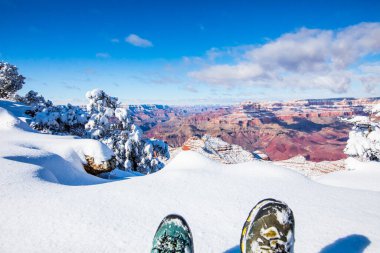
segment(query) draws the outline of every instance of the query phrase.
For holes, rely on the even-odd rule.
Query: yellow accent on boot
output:
[[[268,240],[275,239],[279,239],[280,237],[279,233],[276,227],[271,227],[269,228],[264,230],[263,228],[260,232],[260,233],[264,238]]]

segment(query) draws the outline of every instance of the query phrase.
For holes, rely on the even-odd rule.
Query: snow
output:
[[[0,107],[0,130],[3,130],[22,129],[26,131],[33,131],[25,122],[20,119],[15,117],[11,114],[5,109]]]
[[[350,169],[347,171],[339,171],[325,175],[315,179],[318,182],[329,185],[358,189],[378,191],[380,192],[380,186],[379,182],[380,176],[380,162],[363,162],[359,161],[351,157],[346,160],[346,168]]]
[[[373,114],[378,117],[380,116],[380,104],[375,104],[377,105],[374,105],[371,111],[372,113]]]
[[[239,252],[238,245],[243,224],[253,206],[260,200],[270,197],[284,201],[292,208],[295,218],[295,252],[351,252],[355,248],[359,252],[380,252],[380,192],[374,182],[380,180],[377,164],[366,168],[353,170],[346,174],[347,181],[352,180],[353,184],[339,185],[339,178],[329,186],[313,181],[294,171],[262,161],[254,161],[238,164],[221,164],[192,151],[181,152],[162,170],[146,176],[124,175],[119,171],[109,177],[119,180],[102,179],[85,173],[81,165],[81,154],[92,151],[97,155],[103,154],[101,146],[95,145],[96,141],[79,139],[71,136],[58,136],[36,133],[20,126],[21,122],[5,109],[0,110],[0,122],[12,122],[0,130],[0,211],[0,252],[149,252],[155,231],[163,218],[170,213],[177,213],[184,217],[190,226],[194,238],[195,252]],[[360,186],[368,190],[355,190]],[[360,174],[361,180],[353,181]]]
[[[370,124],[371,122],[368,116],[355,116],[350,119],[347,119],[346,121],[353,124],[357,123],[358,124]]]
[[[91,184],[95,182],[100,182],[101,180],[83,173],[83,168],[82,164],[86,163],[85,155],[93,157],[96,164],[109,160],[113,155],[112,151],[103,144],[95,140],[87,139],[82,139],[72,136],[57,136],[38,133],[32,129],[22,120],[16,117],[10,112],[2,107],[0,107],[0,134],[1,143],[0,147],[1,161],[1,165],[5,164],[4,173],[7,172],[7,164],[22,163],[20,167],[31,165],[38,168],[33,173],[42,179],[47,181],[71,185]],[[4,104],[1,100],[0,106]],[[4,158],[7,162],[3,162]]]

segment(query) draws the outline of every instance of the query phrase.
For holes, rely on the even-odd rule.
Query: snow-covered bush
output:
[[[136,125],[132,123],[131,130],[128,140],[125,144],[125,148],[126,160],[124,163],[124,167],[129,170],[137,171],[145,174],[155,172],[163,168],[164,166],[163,160],[170,158],[168,146],[164,141],[155,139],[142,139],[142,130]]]
[[[44,105],[48,106],[47,103],[51,105],[52,105],[52,102],[50,100],[46,101],[44,97],[42,95],[38,95],[38,92],[33,91],[35,90],[31,90],[27,93],[26,93],[24,97],[21,97],[21,101],[28,105],[33,105],[31,106],[38,105]]]
[[[87,108],[90,117],[88,122],[85,127],[88,135],[88,137],[99,140],[104,143],[113,150],[116,157],[119,168],[140,172],[146,174],[154,172],[164,167],[163,159],[169,159],[168,145],[163,141],[152,139],[144,139],[142,131],[138,126],[133,123],[130,113],[127,109],[121,108],[117,98],[109,96],[102,90],[96,89],[86,93],[86,96],[89,101]]]
[[[4,62],[0,62],[0,98],[2,98],[13,99],[17,91],[21,89],[23,86],[25,78],[21,75],[18,74],[18,72],[17,67],[8,63]]]
[[[356,116],[350,119],[344,119],[345,122],[348,122],[354,125],[352,129],[349,134],[349,138],[344,152],[349,156],[357,158],[363,161],[380,161],[380,124],[378,119],[380,112],[380,106],[376,104],[372,109],[366,110],[371,114],[368,116]]]
[[[27,110],[26,113],[32,117],[34,117],[37,112],[41,112],[44,108],[53,106],[53,103],[49,100],[45,100],[45,99],[42,95],[38,95],[38,92],[36,92],[32,90],[31,90],[24,96],[20,96],[16,94],[14,98],[17,102],[21,102],[25,104],[30,106],[30,110]]]
[[[85,127],[84,127],[88,120],[87,113],[82,108],[70,104],[66,105],[62,105],[54,106],[52,105],[44,107],[40,104],[34,112],[34,116],[30,124],[31,127],[42,132],[56,134],[67,134],[81,136],[85,136]]]
[[[165,142],[160,140],[143,138],[143,133],[141,129],[133,123],[129,110],[125,108],[121,108],[117,98],[109,96],[102,90],[96,89],[85,93],[89,102],[85,110],[77,106],[67,105],[54,106],[51,102],[46,100],[36,92],[32,91],[28,92],[25,97],[18,97],[18,100],[31,106],[31,110],[28,114],[32,116],[31,127],[42,132],[54,134],[69,134],[98,140],[107,145],[115,154],[117,165],[120,169],[135,171],[146,174],[161,170],[164,166],[163,161],[169,158],[169,150],[168,146]]]

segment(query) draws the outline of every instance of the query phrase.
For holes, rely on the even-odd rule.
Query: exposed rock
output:
[[[345,164],[344,160],[330,161],[315,162],[307,161],[305,157],[301,156],[296,156],[292,158],[287,160],[279,161],[274,162],[274,164],[288,168],[296,171],[308,177],[313,178],[318,177],[322,175],[337,171],[346,170]]]
[[[264,160],[269,161],[270,159],[268,155],[261,151],[257,150],[258,151],[254,151],[253,154],[255,157],[256,158],[261,159],[259,160]]]
[[[91,174],[96,176],[102,173],[109,172],[116,168],[116,159],[114,156],[110,159],[99,164],[96,164],[93,157],[86,155],[85,154],[85,158],[87,162],[87,164],[83,164],[83,166],[87,173]]]
[[[187,140],[182,147],[182,150],[185,151],[191,150],[199,153],[211,159],[227,164],[233,164],[246,162],[259,159],[255,155],[250,152],[245,150],[241,147],[237,145],[227,143],[218,138],[206,135],[201,138],[197,137],[192,137]]]
[[[227,143],[218,138],[206,135],[201,138],[194,136],[188,139],[181,148],[171,148],[171,157],[175,157],[180,151],[189,151],[189,150],[197,152],[213,160],[228,164],[232,164],[252,161],[257,159],[262,160],[269,160],[269,157],[261,151],[256,151],[252,153],[243,149],[243,148],[237,145]],[[315,178],[325,174],[346,169],[344,160],[315,162],[309,161],[304,156],[295,156],[290,159],[279,161],[270,162],[296,171],[310,178]]]

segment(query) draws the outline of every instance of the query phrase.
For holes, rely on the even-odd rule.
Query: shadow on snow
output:
[[[368,246],[371,242],[370,241],[366,236],[355,234],[353,234],[337,240],[329,245],[328,245],[321,250],[320,253],[363,253],[364,251]]]
[[[106,179],[87,174],[81,165],[75,166],[71,163],[67,161],[60,156],[56,154],[51,153],[47,153],[42,156],[10,156],[4,157],[4,159],[27,164],[32,164],[41,168],[37,170],[36,175],[39,179],[53,183],[71,186],[79,186],[100,184],[129,179],[131,177],[118,178]]]
[[[370,240],[365,236],[361,235],[353,234],[337,240],[329,245],[325,246],[320,252],[321,253],[363,253],[370,243]],[[224,253],[240,253],[240,246],[238,245],[236,246],[231,248],[223,252]]]

